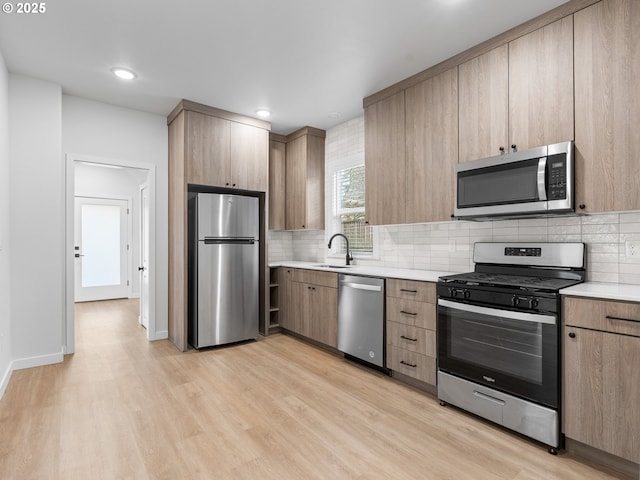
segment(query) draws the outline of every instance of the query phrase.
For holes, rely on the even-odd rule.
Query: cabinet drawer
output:
[[[397,298],[413,300],[423,302],[436,303],[436,287],[434,283],[408,280],[388,279],[387,282],[387,296]]]
[[[430,357],[389,345],[387,356],[387,367],[393,370],[421,381],[434,385],[436,384],[436,358]]]
[[[563,317],[565,325],[598,330],[640,337],[640,304],[636,303],[589,299],[573,297],[563,297]]]
[[[387,341],[388,345],[401,348],[424,355],[434,357],[436,356],[436,340],[435,331],[428,330],[421,328],[402,324],[390,321],[387,321]]]
[[[415,326],[435,331],[436,329],[436,306],[430,303],[401,299],[393,297],[387,297],[386,315],[387,321],[397,322],[402,324]]]
[[[292,269],[292,281],[317,285],[328,286],[326,287],[337,288],[338,283],[337,273],[302,269]]]

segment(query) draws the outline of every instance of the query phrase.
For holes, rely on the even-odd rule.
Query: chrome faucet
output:
[[[349,241],[347,237],[344,234],[340,233],[335,233],[330,239],[328,243],[328,247],[330,250],[332,242],[335,237],[339,236],[344,238],[346,242],[346,265],[350,265],[353,260],[353,258],[351,254],[350,255]]]

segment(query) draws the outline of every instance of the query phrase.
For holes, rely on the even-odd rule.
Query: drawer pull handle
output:
[[[407,337],[403,335],[401,335],[400,338],[406,340],[414,342],[417,342],[418,340],[417,338],[413,338]]]
[[[625,321],[631,322],[640,323],[640,320],[633,319],[629,319],[620,317],[611,316],[607,315],[606,318],[606,319],[610,320]]]
[[[400,363],[404,365],[408,366],[412,368],[416,368],[417,366],[417,364],[411,364],[407,362],[406,362],[403,360],[401,360]]]
[[[401,292],[414,293],[414,294],[417,293],[417,290],[406,289],[402,289],[402,287],[400,290]]]
[[[414,313],[403,310],[401,310],[400,313],[413,316],[417,316],[417,313]]]

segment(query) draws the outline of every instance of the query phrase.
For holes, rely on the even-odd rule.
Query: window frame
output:
[[[325,197],[327,200],[325,219],[325,239],[327,243],[332,236],[337,233],[342,233],[340,226],[340,218],[341,214],[356,213],[362,211],[366,212],[366,196],[365,198],[365,208],[358,207],[338,210],[338,195],[337,172],[347,169],[360,166],[364,166],[364,152],[360,152],[355,154],[326,162],[325,178],[327,179],[325,191]],[[380,259],[378,227],[370,226],[372,234],[372,252],[352,252],[353,259],[372,260]],[[344,258],[346,252],[341,251],[345,245],[343,239],[333,243],[332,247],[327,255],[327,258]]]

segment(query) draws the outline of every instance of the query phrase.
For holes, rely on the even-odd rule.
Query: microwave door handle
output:
[[[546,188],[546,171],[547,157],[543,157],[539,159],[538,165],[537,178],[538,193],[539,201],[547,201]]]

